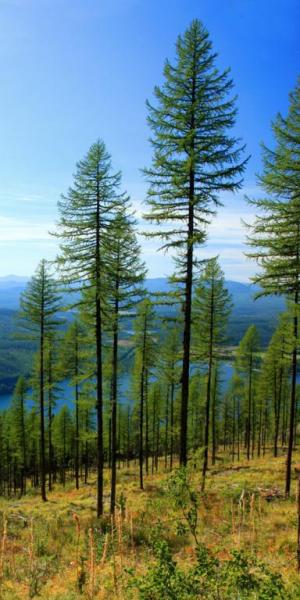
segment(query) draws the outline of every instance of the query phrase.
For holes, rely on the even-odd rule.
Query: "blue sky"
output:
[[[161,82],[163,63],[166,57],[172,59],[177,35],[185,29],[193,18],[200,18],[209,30],[214,48],[219,54],[217,65],[222,68],[230,66],[238,99],[239,113],[235,133],[243,138],[251,155],[241,194],[222,196],[225,204],[209,229],[209,239],[200,254],[206,257],[219,254],[227,278],[245,281],[257,268],[243,256],[245,233],[240,222],[241,217],[251,221],[253,215],[243,199],[244,194],[258,194],[255,175],[260,169],[260,142],[273,143],[269,124],[279,110],[285,114],[288,104],[288,93],[294,86],[299,73],[300,35],[300,4],[298,0],[154,0],[0,0],[0,276],[10,274],[31,275],[41,257],[52,258],[56,255],[56,243],[48,234],[49,229],[53,230],[57,214],[57,200],[72,181],[75,164],[98,137],[103,138],[117,168],[122,169],[124,186],[130,194],[139,214],[142,210],[146,187],[139,169],[149,163],[151,153],[146,122],[145,98],[151,98],[154,85]],[[172,271],[171,259],[157,254],[155,244],[143,241],[143,252],[151,276],[164,276]]]

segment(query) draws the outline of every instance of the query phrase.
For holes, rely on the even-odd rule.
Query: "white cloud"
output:
[[[34,222],[31,220],[19,219],[17,218],[0,216],[0,239],[2,243],[11,242],[32,242],[41,241],[41,242],[53,240],[49,233],[52,224],[47,221],[38,221]]]
[[[15,272],[18,264],[25,260],[25,253],[28,258],[28,267],[26,272],[29,272],[29,265],[36,263],[40,256],[47,254],[52,257],[56,252],[58,244],[57,240],[50,235],[49,231],[55,230],[56,204],[50,199],[53,194],[39,194],[37,189],[28,190],[18,190],[10,189],[6,194],[2,194],[2,216],[0,216],[0,246],[5,255],[9,255],[9,259],[14,260]],[[254,213],[244,199],[244,193],[234,195],[227,194],[222,196],[224,206],[220,208],[208,228],[207,243],[197,251],[200,258],[208,258],[219,255],[219,259],[227,279],[235,279],[246,282],[256,270],[256,264],[245,257],[247,229],[242,225],[242,219],[249,223],[253,222]],[[143,257],[149,269],[149,275],[153,277],[164,276],[173,272],[174,266],[171,253],[158,252],[158,248],[162,245],[163,241],[139,235]],[[138,229],[142,232],[152,231],[155,227],[151,223],[143,221],[142,216],[146,208],[141,201],[134,200],[133,204],[138,222]],[[257,188],[253,187],[243,191],[253,197],[257,192]],[[2,269],[6,268],[13,269],[2,259]],[[37,251],[37,245],[42,247]]]
[[[254,220],[254,214],[250,212],[244,212],[242,216],[235,211],[222,209],[217,216],[212,222],[208,229],[208,239],[214,243],[227,244],[225,243],[236,244],[245,244],[247,232],[245,225],[244,227],[242,220],[250,225]]]

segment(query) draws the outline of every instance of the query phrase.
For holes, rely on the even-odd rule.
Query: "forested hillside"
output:
[[[30,366],[35,345],[25,340],[21,341],[15,339],[16,318],[20,302],[20,295],[24,290],[28,281],[27,277],[21,282],[12,276],[8,278],[0,279],[0,395],[12,392],[19,374],[28,375],[30,371]],[[276,326],[279,314],[284,308],[284,300],[275,296],[254,300],[254,295],[258,288],[250,285],[237,282],[226,281],[225,285],[232,297],[233,308],[229,317],[227,334],[225,343],[229,346],[237,346],[250,324],[255,324],[260,334],[262,347],[266,347]],[[170,289],[167,279],[159,278],[145,280],[145,287],[149,293],[154,295],[158,292],[164,292]],[[169,307],[159,306],[157,310],[167,316],[175,313],[177,309]],[[132,333],[132,319],[128,319],[126,327],[128,332]],[[68,295],[65,293],[64,301],[68,304]]]
[[[50,233],[59,248],[54,262],[37,255],[36,272],[27,280],[10,278],[0,281],[0,393],[14,388],[10,405],[0,412],[0,597],[4,600],[39,597],[66,600],[78,598],[161,600],[264,600],[300,598],[300,511],[297,541],[296,484],[300,495],[299,428],[300,170],[300,79],[290,95],[287,115],[277,114],[272,125],[272,148],[262,145],[262,168],[258,178],[259,194],[246,200],[254,212],[252,222],[244,225],[248,256],[257,268],[250,285],[226,280],[219,255],[203,259],[201,252],[224,193],[234,194],[241,189],[249,158],[245,143],[235,132],[238,102],[229,70],[222,68],[206,27],[196,18],[178,38],[173,59],[167,62],[147,106],[151,154],[142,174],[147,186],[143,216],[136,218],[132,201],[104,141],[98,136],[77,163],[58,204],[58,218]],[[166,251],[172,258],[173,271],[168,278],[149,279],[141,238],[159,240],[158,260],[164,261]]]

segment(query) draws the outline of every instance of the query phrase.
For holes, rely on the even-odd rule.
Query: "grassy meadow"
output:
[[[199,477],[196,463],[187,475],[188,483],[181,498],[176,474],[165,473],[163,462],[159,466],[159,471],[145,478],[145,490],[139,490],[137,466],[133,464],[119,468],[117,494],[118,508],[114,519],[110,516],[107,495],[105,516],[98,520],[95,512],[96,496],[95,479],[91,476],[89,483],[75,490],[73,483],[56,484],[47,502],[42,502],[37,492],[31,490],[20,499],[0,499],[0,596],[2,600],[20,600],[37,597],[56,600],[97,599],[180,598],[300,598],[300,590],[296,567],[297,512],[296,501],[296,481],[294,480],[290,498],[286,500],[283,494],[285,456],[274,458],[269,455],[263,458],[232,464],[225,458],[209,470],[205,495],[200,493]],[[250,562],[247,567],[243,564],[243,577],[250,580],[242,583],[240,592],[233,581],[232,589],[227,589],[222,578],[216,583],[216,590],[205,590],[203,568],[200,578],[204,593],[184,592],[178,597],[168,568],[176,563],[176,569],[184,573],[196,564],[198,547],[206,549],[205,564],[211,587],[213,578],[211,572],[213,561],[218,558],[217,572],[231,563],[232,552],[236,552],[234,578],[238,577],[236,563],[245,559]],[[282,595],[262,595],[261,577],[265,577],[264,568],[281,576]],[[155,572],[159,577],[160,585],[166,586],[163,596],[155,586]],[[256,589],[251,577],[255,572],[260,580],[260,590]],[[263,561],[263,575],[255,562]],[[191,492],[192,502],[191,507],[185,491]],[[162,560],[162,555],[166,550],[168,557]],[[300,452],[294,455],[300,463]],[[192,513],[196,505],[197,516]]]

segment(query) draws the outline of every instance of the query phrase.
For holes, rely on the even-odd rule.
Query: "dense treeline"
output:
[[[257,331],[253,325],[249,328],[236,351],[233,375],[226,390],[222,381],[222,335],[230,307],[230,300],[223,286],[223,276],[217,260],[209,261],[196,289],[193,316],[192,370],[190,384],[187,450],[189,457],[199,456],[202,463],[202,490],[208,466],[227,456],[233,461],[263,455],[269,450],[276,456],[286,450],[288,441],[291,386],[292,327],[293,323],[292,311],[283,315],[266,352],[261,353]],[[17,383],[11,407],[0,415],[1,494],[25,493],[29,486],[41,486],[43,497],[55,482],[72,482],[78,488],[97,467],[97,425],[95,403],[95,366],[89,328],[78,315],[66,331],[59,333],[44,350],[43,409],[41,403],[40,354],[35,362],[32,378],[27,382],[21,376]],[[133,315],[135,334],[117,361],[117,384],[114,361],[114,345],[107,328],[104,365],[103,464],[111,470],[111,511],[115,510],[117,469],[134,461],[139,468],[141,489],[148,474],[157,471],[159,458],[163,458],[164,470],[169,471],[177,464],[180,447],[180,426],[182,339],[182,319],[166,323],[159,321],[153,302],[146,297]],[[122,372],[122,358],[129,352],[133,355],[130,361],[131,382],[127,391],[118,389],[118,377]],[[68,378],[69,404],[61,406],[60,387]],[[205,313],[205,327],[200,327],[200,315]],[[296,442],[296,424],[299,420],[296,414],[294,436]],[[44,454],[40,453],[42,439],[44,443]],[[212,296],[215,304],[212,310]]]
[[[148,235],[160,237],[163,250],[173,251],[175,268],[168,293],[149,296],[144,287],[146,271],[137,237],[138,231],[129,197],[121,188],[121,174],[113,170],[111,159],[102,140],[98,140],[78,164],[72,185],[59,203],[58,239],[61,247],[54,267],[42,260],[22,296],[17,335],[34,343],[37,349],[29,380],[18,379],[10,409],[0,414],[0,492],[9,496],[40,486],[43,501],[56,482],[79,485],[88,481],[92,470],[97,472],[97,514],[104,512],[104,467],[110,468],[110,512],[115,512],[118,467],[136,460],[141,490],[148,474],[157,470],[161,458],[166,471],[193,458],[203,492],[209,466],[229,455],[232,461],[259,456],[271,449],[275,456],[287,449],[286,494],[290,492],[292,452],[297,440],[298,407],[297,398],[297,364],[300,275],[300,212],[299,175],[300,85],[291,96],[288,118],[278,117],[274,125],[276,150],[263,149],[264,170],[259,182],[269,198],[250,200],[260,211],[249,234],[251,254],[262,268],[254,280],[261,285],[261,294],[280,294],[288,301],[266,352],[262,351],[256,326],[250,326],[233,355],[234,374],[226,390],[223,384],[222,364],[232,303],[217,257],[202,262],[198,249],[206,240],[207,229],[220,200],[219,192],[239,190],[246,162],[240,142],[230,134],[236,118],[235,100],[230,97],[232,86],[228,71],[219,72],[206,29],[196,20],[177,42],[175,64],[165,63],[163,86],[155,88],[155,103],[148,103],[153,152],[152,165],[145,170],[148,187],[146,219],[155,225]],[[69,380],[69,402],[61,407],[61,383]],[[131,373],[126,393],[119,384],[123,371]],[[134,335],[121,337],[129,319],[134,321]],[[158,305],[175,306],[169,317],[156,309]],[[74,302],[65,307],[63,300],[66,289]],[[66,328],[64,314],[68,311],[70,325]]]

